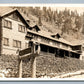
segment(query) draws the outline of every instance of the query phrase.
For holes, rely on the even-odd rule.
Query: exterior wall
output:
[[[9,46],[7,46],[3,45],[2,54],[16,54],[16,52],[18,48],[13,47],[13,40],[16,40],[21,41],[21,49],[24,49],[25,47],[26,40],[25,39],[26,31],[25,33],[21,32],[18,31],[18,24],[25,26],[24,25],[22,22],[18,21],[16,21],[7,17],[6,17],[4,18],[3,19],[2,24],[3,28],[2,26],[3,30],[3,37],[9,38]],[[12,23],[12,29],[5,28],[4,25],[4,19],[7,20],[11,21]]]

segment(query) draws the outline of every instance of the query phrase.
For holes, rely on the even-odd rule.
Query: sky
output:
[[[84,3],[84,0],[0,0],[0,3]]]
[[[10,4],[21,6],[49,6],[54,8],[52,9],[64,10],[65,8],[66,7],[71,10],[73,10],[71,11],[77,10],[79,14],[83,13],[84,11],[84,0],[0,0],[0,6],[3,4],[12,5]]]

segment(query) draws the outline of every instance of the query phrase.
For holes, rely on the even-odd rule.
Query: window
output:
[[[11,21],[5,20],[4,23],[4,27],[10,28],[11,29],[12,28],[12,24]]]
[[[8,46],[9,46],[9,39],[7,38],[3,38],[3,45]]]
[[[13,47],[20,48],[21,48],[21,41],[13,40]]]
[[[25,32],[25,26],[19,25],[18,26],[18,31],[23,32]]]
[[[22,31],[22,27],[23,26],[19,25],[18,30],[21,31]]]

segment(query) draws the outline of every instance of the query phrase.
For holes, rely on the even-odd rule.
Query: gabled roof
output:
[[[71,45],[71,43],[62,38],[57,39],[50,36],[53,34],[51,32],[47,32],[42,30],[38,32],[32,31],[33,30],[29,30],[27,31],[33,34],[38,35],[43,37],[48,38],[52,40],[56,41],[69,45]]]
[[[84,40],[75,40],[77,41],[73,41],[72,45],[75,46],[83,45],[84,44]]]
[[[40,27],[39,29],[38,25],[34,25],[33,27],[29,27],[30,31],[31,30],[35,28],[37,30],[35,31],[40,31]]]
[[[3,17],[11,13],[16,11],[20,16],[23,20],[27,26],[29,26],[26,20],[25,19],[17,9],[15,9],[8,7],[0,7],[0,17]]]
[[[37,28],[35,29],[39,31],[41,29],[36,25],[32,28]]]
[[[17,9],[22,16],[23,16],[26,21],[29,20],[30,21],[29,17],[27,17],[24,13]]]
[[[3,16],[8,14],[16,10],[17,9],[13,9],[9,7],[0,7],[0,17],[4,17]]]
[[[62,36],[58,33],[50,35],[53,37],[53,36],[57,36],[59,38]]]

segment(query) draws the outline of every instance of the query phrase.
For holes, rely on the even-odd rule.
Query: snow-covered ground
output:
[[[70,73],[63,74],[58,76],[53,77],[45,76],[47,75],[43,76],[39,77],[41,78],[82,78],[83,80],[84,76],[84,70],[79,70],[81,71],[78,71]]]

